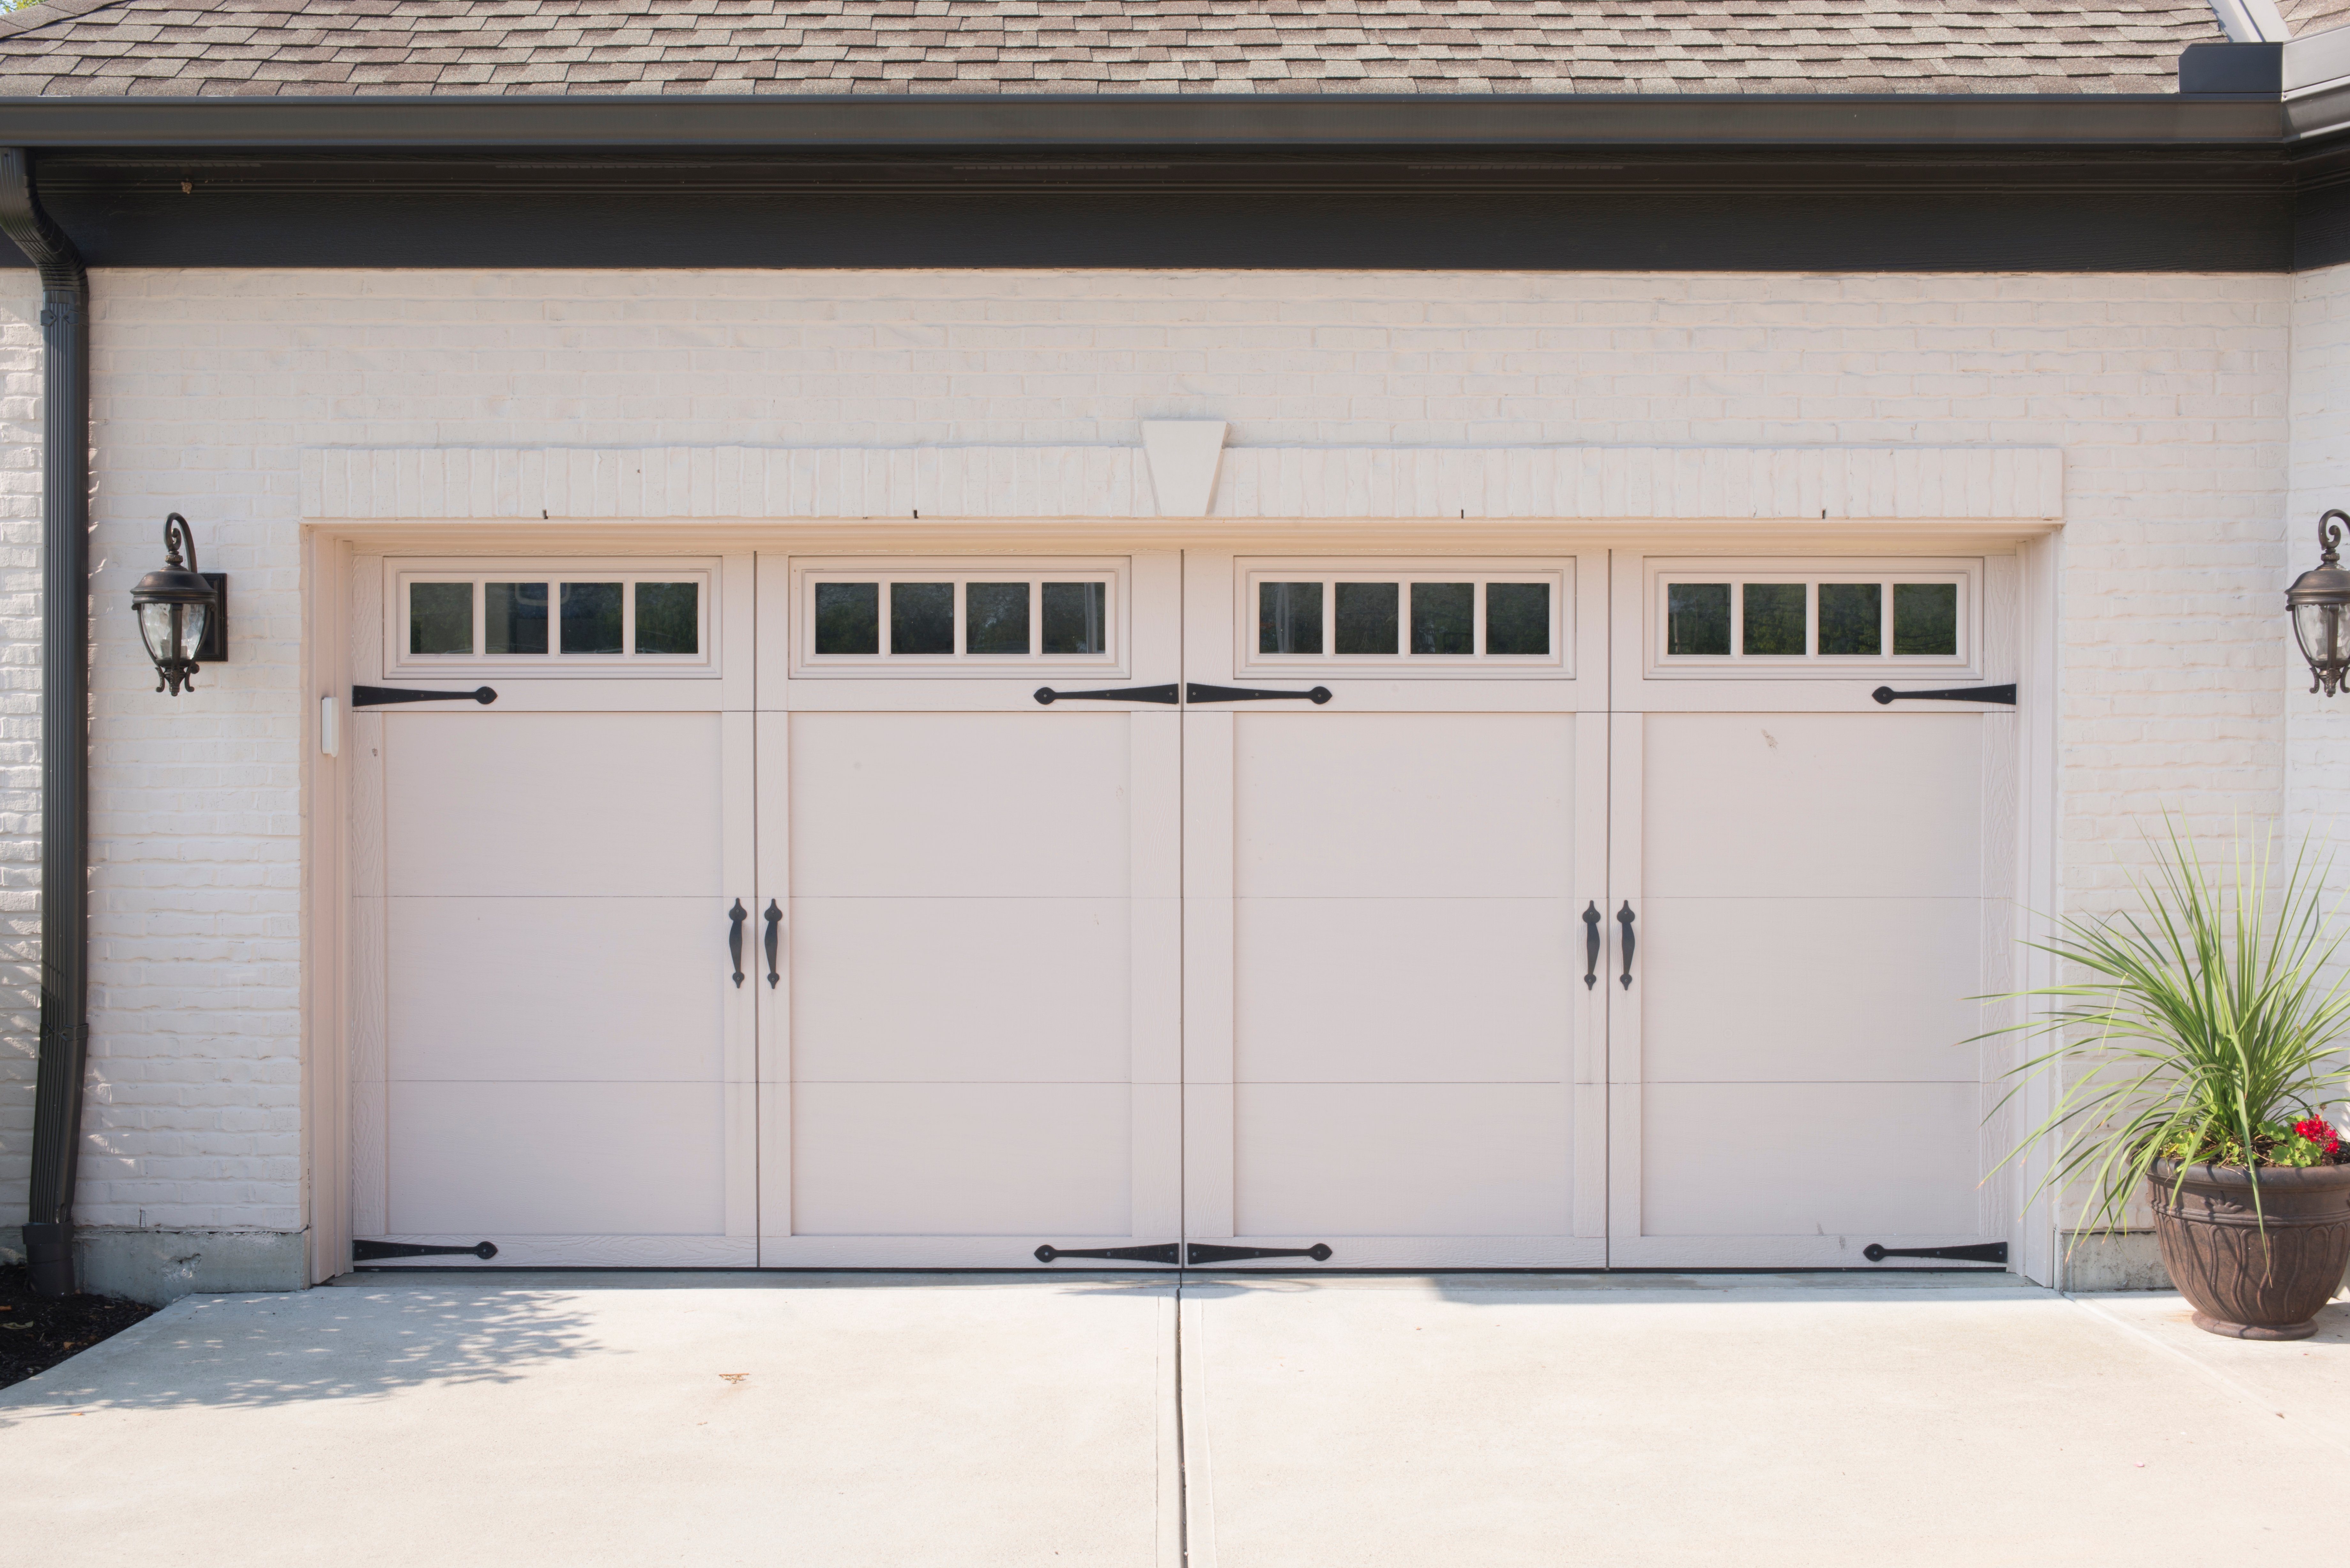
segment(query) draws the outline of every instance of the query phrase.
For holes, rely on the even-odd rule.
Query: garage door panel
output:
[[[1574,725],[1569,714],[1392,713],[1240,713],[1236,722],[1234,846],[1237,892],[1244,897],[1556,897],[1570,878],[1573,858]]]
[[[1235,1075],[1240,1081],[1421,1082],[1564,1081],[1569,1075],[1571,951],[1580,934],[1568,904],[1562,899],[1380,899],[1243,898],[1237,903]]]
[[[606,1235],[705,1235],[726,1231],[725,1089],[717,1084],[394,1082],[390,1086],[391,1198],[389,1219],[392,1231]]]
[[[706,713],[413,713],[389,714],[383,721],[387,884],[392,895],[507,897],[686,896],[709,893],[722,879],[723,843],[717,813],[724,761],[721,717]]]
[[[980,1065],[997,1082],[1126,1082],[1131,1070],[1128,903],[1119,898],[795,898],[791,933],[793,1076],[805,1083],[837,1081],[962,1082]]]
[[[1977,1048],[1962,1044],[1986,1027],[1981,1009],[1983,918],[1980,900],[1962,898],[1650,898],[1641,915],[1638,956],[1644,996],[1643,1068],[1648,1082],[1864,1080],[1946,1081],[1974,1076]]]
[[[1971,897],[1982,891],[1983,722],[1980,714],[1650,713],[1643,723],[1643,881],[1648,897]]]
[[[1126,713],[1061,711],[1025,713],[799,713],[792,716],[790,798],[792,893],[797,897],[1120,898],[1128,894],[1131,761]]]
[[[1125,1084],[886,1084],[800,1083],[793,1091],[793,1233],[807,1235],[1033,1235],[1041,1242],[1061,1235],[1125,1235],[1131,1226],[1131,1091]]]
[[[1240,1236],[1528,1236],[1566,1234],[1573,1230],[1571,1090],[1565,1085],[1351,1084],[1243,1085],[1234,1090],[1234,1220]]]
[[[389,899],[389,1070],[393,1078],[491,1080],[713,1081],[724,1076],[725,903],[714,898],[401,898]]]
[[[1979,1232],[1982,1221],[1977,1187],[1983,1174],[1981,1091],[1972,1081],[1961,1084],[1795,1083],[1766,1084],[1649,1084],[1642,1099],[1641,1234],[1653,1237],[1854,1235]]]

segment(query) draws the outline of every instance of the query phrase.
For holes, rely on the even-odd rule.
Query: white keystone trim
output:
[[[1205,515],[1229,518],[2055,520],[2063,515],[2063,452],[2054,448],[1238,447],[1222,451]],[[1140,518],[1187,515],[1197,489],[1159,504],[1141,448],[974,446],[897,448],[313,449],[303,453],[303,516],[315,520],[444,520],[646,518]]]
[[[1146,461],[1160,516],[1206,516],[1214,502],[1219,464],[1228,429],[1225,421],[1140,421]]]

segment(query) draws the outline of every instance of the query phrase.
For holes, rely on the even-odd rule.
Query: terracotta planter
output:
[[[2257,1218],[2250,1173],[2241,1168],[2199,1166],[2189,1168],[2174,1199],[2175,1163],[2165,1161],[2154,1167],[2149,1183],[2159,1247],[2172,1281],[2195,1309],[2194,1323],[2210,1333],[2245,1339],[2293,1341],[2316,1333],[2315,1315],[2341,1284],[2350,1258],[2350,1166],[2262,1169]]]

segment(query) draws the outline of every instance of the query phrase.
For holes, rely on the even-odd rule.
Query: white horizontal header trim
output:
[[[1223,451],[1208,517],[1275,519],[1960,519],[2048,521],[2063,516],[2060,448],[1507,447],[1503,448],[1243,447]],[[311,449],[303,457],[303,515],[315,520],[685,519],[1013,518],[1147,518],[1162,516],[1140,447],[940,446],[910,448]]]

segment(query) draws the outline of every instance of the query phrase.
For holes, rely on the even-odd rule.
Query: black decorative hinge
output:
[[[485,685],[470,691],[432,691],[356,685],[352,688],[351,705],[354,709],[402,703],[427,701],[472,701],[486,706],[497,700],[496,691]]]
[[[1185,687],[1184,701],[1188,703],[1202,703],[1294,699],[1306,700],[1317,705],[1327,703],[1333,696],[1326,687],[1317,686],[1306,691],[1281,691],[1266,689],[1243,688],[1191,683]]]
[[[1178,703],[1178,688],[1173,682],[1161,685],[1122,689],[1075,691],[1059,691],[1048,687],[1038,688],[1033,695],[1039,704],[1049,705],[1058,701],[1080,700],[1126,701],[1171,705]]]
[[[1097,1259],[1155,1263],[1175,1266],[1181,1262],[1179,1244],[1173,1242],[1157,1245],[1076,1250],[1057,1249],[1048,1244],[1038,1246],[1034,1254],[1039,1262],[1050,1263],[1059,1259]]]
[[[1898,700],[1932,700],[1982,702],[2012,706],[2017,704],[2017,685],[2008,684],[1968,688],[1898,691],[1888,687],[1879,687],[1870,694],[1878,704],[1888,704]]]
[[[396,1258],[446,1255],[471,1255],[486,1262],[497,1256],[498,1250],[494,1243],[484,1241],[472,1246],[411,1244],[376,1241],[355,1240],[351,1244],[354,1262]]]
[[[1889,1249],[1874,1242],[1864,1249],[1863,1255],[1868,1262],[1877,1262],[1888,1258],[1918,1258],[2005,1264],[2008,1260],[2008,1243],[2002,1241],[1987,1243],[1938,1248]]]
[[[1274,1258],[1307,1258],[1318,1262],[1327,1261],[1332,1255],[1332,1250],[1327,1244],[1317,1243],[1308,1249],[1272,1249],[1196,1243],[1189,1243],[1187,1265],[1194,1267],[1218,1262]]]

